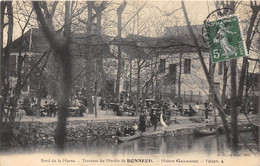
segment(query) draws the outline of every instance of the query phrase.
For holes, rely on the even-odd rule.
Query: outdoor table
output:
[[[80,114],[79,110],[80,111],[78,106],[74,107],[69,107],[69,116],[71,116],[75,117],[79,116],[79,112]]]
[[[110,102],[109,106],[111,111],[111,108],[113,111],[113,107],[117,104],[116,103]]]
[[[174,113],[175,113],[176,117],[179,110],[178,108],[174,108],[169,110]]]
[[[129,107],[128,106],[127,110],[125,110],[122,108],[121,110],[123,113],[124,116],[126,113],[129,113],[127,114],[132,116],[135,110],[133,109],[135,108]]]

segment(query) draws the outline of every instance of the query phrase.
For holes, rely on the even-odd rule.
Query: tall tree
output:
[[[88,106],[88,113],[92,114],[94,113],[93,106],[92,94],[91,81],[91,74],[93,73],[94,69],[94,60],[93,62],[94,55],[93,55],[91,50],[91,46],[89,46],[87,46],[86,63],[86,68],[87,72],[86,77],[86,95]],[[92,1],[87,1],[88,8],[88,12],[87,29],[87,36],[88,44],[90,45],[91,43],[91,37],[93,21],[92,14],[94,2]]]
[[[0,89],[2,99],[0,99],[1,103],[0,114],[0,125],[1,129],[0,134],[1,144],[6,143],[10,144],[12,137],[13,139],[13,125],[15,114],[15,108],[12,107],[12,109],[8,110],[10,113],[5,114],[6,120],[7,121],[3,122],[4,114],[4,101],[7,99],[9,86],[9,62],[10,52],[12,47],[13,35],[13,12],[12,1],[1,1],[1,58],[1,71],[0,69],[1,75],[1,79],[0,77],[1,85],[1,91]],[[8,24],[7,39],[7,43],[5,48],[3,51],[3,39],[2,37],[4,33],[5,32],[3,32],[5,24],[7,26]],[[5,11],[7,11],[7,18],[8,22],[6,24],[4,23],[5,17]],[[10,99],[10,104],[14,105],[14,101],[13,103]]]
[[[106,97],[105,96],[105,84],[106,80],[103,65],[103,54],[101,50],[96,57],[96,71],[95,78],[96,76],[95,85],[95,99],[94,103],[95,109],[95,117],[97,117],[97,93],[98,87],[100,87],[101,95],[102,98]],[[102,25],[101,26],[102,11],[104,11],[106,9],[107,5],[107,1],[101,1],[103,2],[99,5],[97,4],[93,6],[94,11],[95,9],[97,21],[96,26],[96,35],[97,35],[101,37],[101,33]],[[102,50],[102,49],[103,48],[99,49]]]
[[[70,2],[68,1],[65,2],[65,15],[64,20],[65,18],[64,29],[64,37],[59,37],[55,32],[53,27],[48,22],[48,16],[44,17],[41,9],[40,2],[32,1],[40,25],[44,34],[49,42],[53,47],[54,51],[57,53],[56,55],[58,58],[61,69],[61,82],[60,87],[61,91],[58,98],[58,122],[55,133],[55,142],[57,146],[58,150],[64,151],[64,149],[66,130],[66,125],[68,112],[67,108],[68,108],[69,99],[71,92],[71,84],[72,72],[71,65],[72,67],[70,48],[71,35],[70,6]]]
[[[4,13],[6,6],[5,2],[1,1],[0,4],[1,9],[0,14],[0,33],[1,37],[0,42],[0,56],[1,54],[0,59],[0,126],[2,126],[3,113],[2,100],[3,99],[2,94],[2,62],[3,46],[3,37],[4,21]],[[1,130],[0,137],[1,139],[2,137],[2,127],[0,130]]]
[[[238,130],[237,119],[238,115],[237,104],[237,98],[236,93],[237,95],[236,77],[237,61],[236,59],[232,59],[231,62],[231,81],[230,79],[231,87],[231,109],[230,107],[231,115],[231,143],[233,152],[236,153],[238,149]],[[227,4],[226,6],[232,9],[231,14],[234,14],[235,10],[236,3],[234,1],[230,1],[229,5],[227,0]]]
[[[258,14],[259,16],[260,8],[260,3],[256,1],[250,1],[250,7],[252,11],[252,16],[251,14],[249,25],[246,36],[246,46],[248,54],[250,53],[251,45],[254,38],[255,34],[258,30],[259,26],[259,18],[257,22],[257,20]],[[238,95],[238,99],[239,103],[242,103],[243,99],[243,95],[245,80],[246,72],[248,65],[247,67],[248,61],[248,57],[244,57],[243,60],[241,71],[240,80],[239,79]]]
[[[182,53],[180,53],[179,56],[179,69],[178,84],[178,102],[182,102],[181,99],[181,79],[182,65]]]
[[[118,66],[117,71],[116,88],[116,97],[117,97],[119,101],[120,99],[120,81],[122,70],[122,56],[121,46],[119,43],[118,48]],[[125,1],[118,7],[120,8],[117,8],[118,24],[118,36],[117,36],[120,42],[122,35],[122,14],[127,4],[127,2]]]
[[[205,63],[204,58],[203,58],[201,49],[199,46],[198,41],[191,27],[189,18],[188,17],[184,2],[183,1],[181,2],[184,15],[189,33],[194,43],[197,50],[198,55],[203,69],[205,75],[209,86],[212,93],[212,97],[215,103],[220,115],[224,128],[225,133],[226,135],[227,141],[230,145],[231,138],[230,137],[230,131],[228,126],[228,122],[226,118],[226,116],[221,106],[219,101],[212,83],[211,84],[212,79],[211,78],[212,76],[210,75]]]

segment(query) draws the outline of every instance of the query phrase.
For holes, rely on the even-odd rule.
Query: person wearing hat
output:
[[[49,105],[49,109],[48,116],[50,116],[51,118],[52,114],[53,114],[55,118],[56,114],[55,105],[54,100],[51,100]]]
[[[151,123],[154,127],[154,132],[156,130],[158,119],[157,115],[156,110],[152,110],[150,119]]]
[[[183,106],[181,102],[178,106],[179,111],[181,114],[182,116],[183,114]]]
[[[208,119],[208,115],[209,113],[212,109],[212,103],[209,103],[207,107],[206,106],[205,115],[205,119]]]
[[[131,135],[131,127],[130,129],[129,125],[126,125],[124,129],[124,136],[127,136]]]
[[[79,116],[82,117],[83,117],[83,113],[86,112],[86,108],[88,108],[82,103],[84,102],[80,100],[78,104],[79,110]]]
[[[141,132],[145,132],[146,128],[145,121],[146,123],[146,116],[144,112],[145,111],[141,111],[141,113],[139,119],[139,129]]]

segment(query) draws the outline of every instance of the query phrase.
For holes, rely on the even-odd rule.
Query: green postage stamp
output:
[[[215,21],[208,22],[205,26],[208,38],[208,41],[210,46],[210,50],[212,58],[212,62],[215,62],[213,63],[224,61],[230,59],[246,56],[246,50],[245,46],[243,42],[240,28],[238,18],[236,15],[232,15],[234,16],[222,18]]]

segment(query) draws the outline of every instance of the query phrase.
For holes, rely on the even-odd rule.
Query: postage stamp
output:
[[[208,22],[205,26],[208,38],[212,60],[212,62],[219,62],[224,61],[235,58],[246,56],[246,50],[244,46],[243,40],[239,24],[239,20],[237,16],[235,15],[234,15],[230,17],[225,17],[217,20],[215,21]]]

